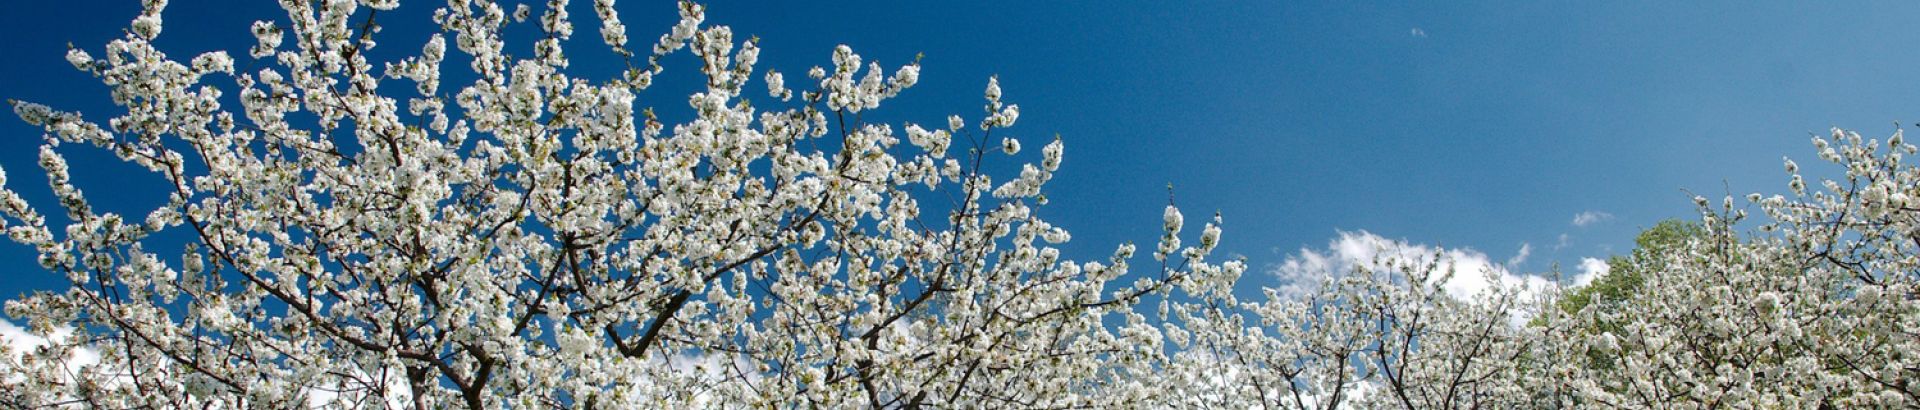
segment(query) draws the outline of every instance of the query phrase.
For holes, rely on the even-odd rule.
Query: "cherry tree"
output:
[[[1160,360],[1152,377],[1173,393],[1161,397],[1160,406],[1192,408],[1276,408],[1280,409],[1538,407],[1545,402],[1521,382],[1543,340],[1540,328],[1521,326],[1525,319],[1551,299],[1554,289],[1501,280],[1493,269],[1473,269],[1445,251],[1387,252],[1349,266],[1318,266],[1302,272],[1287,289],[1268,287],[1261,301],[1240,301],[1228,292],[1174,302],[1162,307],[1163,331],[1177,349]],[[1449,292],[1459,282],[1483,279],[1489,286],[1469,295]]]
[[[1488,279],[1495,286],[1475,295],[1448,295],[1444,290],[1458,275],[1491,273],[1462,271],[1440,251],[1431,255],[1382,253],[1389,258],[1316,273],[1314,284],[1268,289],[1265,301],[1245,302],[1223,294],[1163,306],[1164,334],[1178,349],[1158,359],[1150,378],[1170,392],[1157,403],[1165,407],[1362,408],[1894,408],[1920,405],[1920,338],[1911,330],[1920,326],[1920,203],[1920,168],[1903,161],[1920,150],[1897,131],[1883,142],[1839,129],[1812,139],[1819,158],[1836,166],[1834,176],[1810,185],[1795,161],[1786,161],[1789,195],[1749,194],[1743,206],[1732,195],[1717,201],[1695,197],[1701,216],[1697,223],[1664,223],[1642,237],[1642,248],[1616,262],[1600,291],[1535,288]]]
[[[0,402],[13,407],[506,408],[762,407],[1265,408],[1909,407],[1920,404],[1920,296],[1920,169],[1902,161],[1918,150],[1898,132],[1883,142],[1840,130],[1813,140],[1818,154],[1841,173],[1812,185],[1789,160],[1789,195],[1697,200],[1702,222],[1617,262],[1608,290],[1574,293],[1468,266],[1444,250],[1399,253],[1321,271],[1248,301],[1235,291],[1247,263],[1212,258],[1222,234],[1218,215],[1195,230],[1171,202],[1163,212],[1162,235],[1143,256],[1133,243],[1078,261],[1057,248],[1072,235],[1045,220],[1045,186],[1063,162],[1064,144],[1009,136],[1021,112],[989,77],[982,112],[924,124],[871,122],[871,113],[918,82],[918,61],[887,68],[841,46],[790,84],[782,71],[757,69],[760,46],[706,20],[704,5],[678,3],[678,21],[653,43],[631,43],[613,0],[591,2],[602,48],[572,50],[575,20],[568,0],[529,5],[449,0],[426,22],[389,21],[398,0],[282,0],[286,14],[251,25],[257,44],[239,58],[221,50],[179,60],[156,48],[167,1],[148,0],[124,36],[98,49],[71,48],[66,63],[101,80],[124,112],[102,122],[32,102],[9,102],[17,116],[45,131],[38,161],[62,214],[49,217],[0,172],[0,221],[9,239],[38,250],[41,267],[72,285],[6,302],[5,311],[41,338],[22,349],[0,343]],[[100,211],[72,177],[65,151],[99,148],[167,183],[161,205],[140,215]],[[690,114],[673,121],[636,101],[674,61],[690,61],[702,88],[683,99]],[[374,61],[382,24],[429,24],[436,29],[415,55]],[[625,67],[611,78],[593,78],[570,64],[570,54],[597,52]],[[513,25],[533,26],[534,38],[508,39]],[[531,55],[509,56],[509,44],[530,44]],[[1463,277],[1487,286],[1461,294]]]
[[[1811,186],[1795,161],[1785,161],[1790,195],[1749,194],[1743,206],[1730,196],[1717,200],[1694,198],[1703,215],[1698,230],[1662,252],[1638,255],[1628,260],[1639,277],[1621,300],[1590,304],[1564,318],[1565,341],[1544,384],[1564,387],[1573,402],[1607,407],[1884,408],[1919,406],[1920,340],[1912,330],[1919,324],[1920,236],[1920,169],[1902,160],[1917,151],[1898,131],[1884,141],[1837,129],[1812,139],[1819,158],[1836,166],[1834,176]],[[1756,232],[1744,233],[1739,228],[1755,208],[1763,215]]]
[[[887,69],[842,45],[791,85],[783,72],[756,69],[760,47],[724,26],[706,24],[704,5],[679,3],[679,21],[653,43],[631,43],[613,0],[592,2],[605,52],[629,67],[613,79],[571,76],[566,42],[576,31],[568,0],[531,6],[452,0],[432,13],[437,32],[410,57],[373,62],[381,24],[427,24],[383,21],[398,0],[280,1],[287,15],[252,24],[258,43],[239,57],[219,50],[180,60],[153,46],[163,30],[165,0],[147,0],[125,35],[100,49],[72,48],[66,61],[110,87],[112,100],[126,111],[103,122],[31,102],[10,102],[17,116],[46,130],[39,160],[68,223],[52,221],[5,182],[0,201],[10,239],[38,250],[42,267],[71,281],[72,287],[7,302],[6,312],[39,334],[69,332],[32,351],[0,355],[0,401],[16,406],[175,407],[635,408],[688,403],[753,407],[1124,406],[1148,399],[1130,364],[1163,354],[1159,331],[1131,308],[1145,298],[1222,293],[1246,268],[1240,261],[1209,261],[1221,230],[1209,223],[1190,246],[1181,211],[1169,205],[1151,269],[1133,269],[1133,244],[1085,263],[1060,255],[1069,233],[1043,219],[1043,188],[1062,163],[1064,148],[1058,137],[1031,151],[1005,132],[1021,115],[989,78],[983,114],[931,124],[870,122],[863,116],[918,82],[918,62]],[[169,181],[165,203],[141,216],[97,211],[71,177],[64,150],[90,144]],[[673,123],[636,103],[678,51],[692,54],[705,89],[685,98],[692,117]],[[506,26],[537,25],[531,56],[508,56]],[[1018,174],[995,177],[993,161],[1017,161]],[[96,362],[74,367],[68,358],[80,350],[99,354]]]

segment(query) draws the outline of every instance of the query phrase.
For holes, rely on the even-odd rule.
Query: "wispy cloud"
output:
[[[1506,261],[1505,267],[1509,269],[1516,269],[1525,262],[1530,255],[1532,250],[1530,243],[1523,242],[1517,253]]]
[[[1614,217],[1610,213],[1599,211],[1586,211],[1574,215],[1571,224],[1577,227],[1586,227],[1590,225],[1607,221]]]
[[[1429,36],[1422,28],[1418,27],[1413,27],[1410,31],[1411,37],[1421,38],[1425,38]]]

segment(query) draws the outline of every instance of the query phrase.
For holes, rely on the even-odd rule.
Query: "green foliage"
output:
[[[1569,290],[1558,302],[1558,306],[1562,311],[1570,314],[1578,312],[1590,305],[1600,304],[1601,308],[1628,300],[1642,284],[1647,273],[1664,269],[1669,262],[1661,255],[1670,255],[1685,245],[1689,240],[1700,237],[1705,232],[1698,223],[1669,218],[1642,232],[1635,238],[1636,247],[1629,256],[1611,256],[1608,261],[1609,273],[1598,278],[1588,285]]]
[[[1688,241],[1702,236],[1705,232],[1698,223],[1668,218],[1639,233],[1635,240],[1636,248],[1627,256],[1614,255],[1608,258],[1609,273],[1594,279],[1592,283],[1567,290],[1555,304],[1565,314],[1577,314],[1590,307],[1604,312],[1618,309],[1626,303],[1630,303],[1642,287],[1648,274],[1667,268],[1670,262],[1662,256],[1683,250]],[[1605,320],[1594,320],[1590,326],[1576,331],[1588,334],[1619,333],[1620,324]],[[1596,352],[1589,352],[1589,366],[1602,369],[1613,369],[1616,365],[1612,357]],[[1543,318],[1534,318],[1533,325],[1544,325]]]

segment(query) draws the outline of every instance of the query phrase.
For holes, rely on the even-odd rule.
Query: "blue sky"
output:
[[[1784,191],[1782,155],[1813,162],[1807,135],[1838,125],[1876,136],[1891,132],[1895,120],[1912,122],[1920,32],[1911,28],[1920,5],[1890,2],[1827,7],[1808,3],[1630,2],[1283,4],[1276,2],[998,2],[935,4],[866,1],[829,3],[715,1],[707,21],[762,38],[762,66],[796,74],[828,61],[834,44],[847,44],[869,59],[892,67],[925,53],[921,84],[881,110],[921,123],[938,123],[948,112],[976,116],[985,79],[996,74],[1023,116],[1014,133],[1037,143],[1058,132],[1067,142],[1066,164],[1049,187],[1049,219],[1076,233],[1068,251],[1081,259],[1099,258],[1121,241],[1153,243],[1169,182],[1190,218],[1222,211],[1227,222],[1223,248],[1264,269],[1303,247],[1323,247],[1342,230],[1363,230],[1416,243],[1473,248],[1505,261],[1528,243],[1533,252],[1518,268],[1530,272],[1626,250],[1635,231],[1664,218],[1693,217],[1686,190],[1707,194]],[[0,97],[36,101],[103,119],[115,112],[101,86],[60,59],[68,42],[95,52],[138,12],[135,1],[75,0],[11,4],[0,20]],[[173,0],[160,44],[181,59],[215,47],[238,52],[251,43],[246,23],[275,15],[268,1]],[[148,178],[85,150],[66,150],[76,163],[78,184],[106,206],[156,203],[159,195],[136,188]],[[12,173],[12,184],[42,208],[54,209],[34,161],[40,132],[15,118],[0,119],[0,166]],[[39,270],[29,249],[10,243],[0,249],[0,299],[63,281]],[[636,42],[651,40],[672,23],[670,3],[627,1],[620,6]],[[441,2],[417,1],[388,23],[385,47],[417,51],[425,13]],[[684,106],[684,95],[660,92],[642,95],[644,105]],[[1611,215],[1584,226],[1571,224],[1584,211]],[[584,29],[574,47],[591,50],[596,38]],[[575,15],[591,16],[590,1],[576,0]],[[1254,274],[1245,286],[1260,286],[1270,279]],[[684,59],[669,69],[692,70]]]

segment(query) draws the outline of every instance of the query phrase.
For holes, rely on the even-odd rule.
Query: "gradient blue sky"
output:
[[[1625,250],[1637,230],[1661,219],[1693,216],[1686,189],[1708,194],[1785,191],[1780,157],[1812,158],[1807,135],[1836,125],[1883,136],[1897,120],[1913,120],[1912,96],[1919,95],[1920,30],[1913,29],[1920,5],[1891,2],[1824,6],[1807,3],[1629,2],[1286,4],[1275,2],[997,2],[942,4],[867,1],[831,3],[715,1],[707,20],[763,39],[762,66],[796,74],[827,63],[833,45],[844,44],[891,67],[925,53],[922,84],[882,109],[900,118],[935,124],[949,112],[976,116],[985,79],[997,73],[1010,101],[1023,107],[1017,134],[1039,142],[1057,132],[1067,141],[1067,161],[1049,189],[1051,219],[1076,233],[1068,250],[1083,259],[1099,258],[1121,241],[1153,242],[1169,182],[1190,218],[1222,211],[1227,222],[1223,248],[1265,268],[1302,247],[1322,247],[1341,230],[1364,230],[1410,242],[1477,249],[1503,261],[1530,243],[1534,254],[1518,268],[1532,272]],[[103,119],[115,112],[102,87],[61,60],[68,42],[96,52],[137,13],[137,0],[16,1],[0,17],[0,97],[41,102]],[[251,43],[247,22],[276,15],[267,1],[172,0],[160,44],[182,60],[207,49],[242,50]],[[75,156],[78,184],[109,209],[150,207],[160,195],[136,188],[151,179],[81,150],[65,150]],[[12,173],[11,184],[47,211],[55,210],[34,160],[40,132],[10,116],[0,120],[0,166]],[[39,270],[29,249],[10,243],[0,249],[0,299],[63,282]],[[629,0],[620,4],[635,41],[650,41],[672,23],[672,4]],[[416,1],[388,25],[383,47],[417,51],[426,12],[442,2]],[[642,104],[684,107],[684,95],[658,91],[641,97]],[[1614,216],[1584,227],[1571,225],[1574,215],[1592,210]],[[594,47],[596,23],[583,23],[575,47]],[[576,17],[591,16],[591,1],[575,0]],[[1246,286],[1264,285],[1265,275],[1252,275]]]

